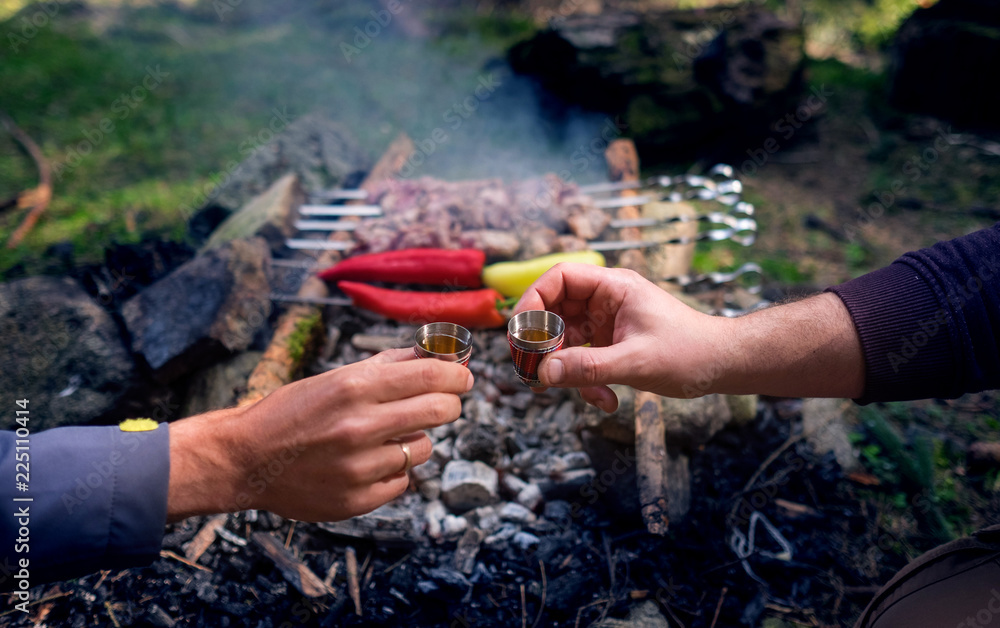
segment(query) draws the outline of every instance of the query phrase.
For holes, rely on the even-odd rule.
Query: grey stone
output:
[[[76,281],[68,278],[31,277],[0,285],[0,335],[4,340],[0,349],[0,407],[13,416],[15,400],[29,399],[30,430],[35,431],[51,427],[86,423],[112,411],[128,389],[135,373],[135,365],[111,316],[88,296]]]
[[[526,486],[517,496],[517,503],[531,510],[533,510],[541,504],[544,498],[541,489],[537,484],[531,483]]]
[[[635,390],[629,387],[620,385],[609,386],[619,399],[619,406],[614,413],[609,414],[593,406],[588,405],[581,414],[581,423],[583,428],[614,442],[633,446],[635,439]]]
[[[472,462],[463,460],[454,460],[445,466],[442,477],[442,499],[453,511],[462,512],[492,503],[498,498],[498,474],[493,468],[479,461]]]
[[[286,112],[276,109],[270,123],[270,131],[281,133],[266,145],[258,148],[233,171],[232,175],[210,200],[224,207],[234,209],[242,206],[253,197],[263,192],[269,183],[290,172],[297,174],[306,192],[316,192],[350,182],[369,169],[369,160],[347,128],[319,114],[308,114],[291,121]]]
[[[259,236],[266,240],[272,251],[277,252],[283,248],[285,240],[295,234],[294,221],[295,209],[302,204],[304,197],[299,187],[298,178],[293,174],[289,174],[274,182],[266,191],[252,199],[225,219],[212,233],[209,239],[202,248],[203,252],[210,249],[217,248],[231,241]]]
[[[707,442],[732,421],[732,413],[724,395],[711,394],[691,399],[660,398],[662,413],[665,425],[666,442],[675,446],[697,447]]]
[[[262,239],[237,240],[201,255],[183,265],[167,276],[130,299],[123,306],[122,315],[132,340],[132,350],[146,361],[158,380],[168,382],[201,366],[248,347],[271,314],[268,249]]]
[[[427,500],[430,501],[436,500],[440,498],[441,490],[441,482],[440,478],[433,478],[420,484],[419,489],[420,494]]]
[[[410,472],[412,477],[416,480],[418,484],[423,483],[433,478],[437,478],[441,472],[441,468],[439,464],[433,460],[428,460],[426,463],[413,467]]]
[[[571,452],[561,457],[564,464],[567,469],[579,469],[591,466],[590,456],[586,452],[580,451],[576,452]]]
[[[508,502],[501,507],[499,514],[502,520],[518,523],[533,523],[537,518],[533,512],[524,506],[516,503]]]
[[[181,409],[181,416],[191,416],[213,410],[229,407],[235,403],[240,392],[245,389],[249,375],[259,362],[263,352],[249,351],[234,355],[192,374],[186,387],[186,396]]]
[[[443,533],[442,522],[448,514],[444,504],[439,500],[433,500],[424,507],[424,516],[427,526],[427,533],[430,538],[436,539],[441,537]]]
[[[592,628],[669,628],[669,622],[660,612],[655,601],[646,600],[633,607],[630,611],[626,619],[608,619],[592,624]]]
[[[806,440],[817,454],[822,455],[832,451],[840,467],[846,472],[854,470],[858,464],[858,459],[848,437],[849,431],[844,414],[844,405],[850,403],[842,399],[810,398],[803,401],[802,411],[803,431],[806,435]]]
[[[726,395],[726,400],[731,412],[733,422],[739,424],[747,423],[756,418],[757,410],[759,399],[759,395]]]
[[[469,524],[466,518],[448,514],[445,517],[442,523],[442,529],[444,536],[455,536],[462,533],[467,529]]]
[[[502,478],[501,483],[502,487],[509,495],[516,496],[527,486],[526,482],[512,473],[505,473]]]

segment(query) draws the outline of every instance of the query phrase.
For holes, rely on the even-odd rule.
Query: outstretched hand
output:
[[[412,466],[428,461],[433,445],[422,431],[457,419],[462,409],[458,395],[471,389],[473,377],[466,367],[439,360],[414,360],[412,350],[386,351],[367,360],[289,384],[251,406],[218,411],[178,422],[170,426],[171,467],[167,517],[172,521],[191,515],[259,508],[290,518],[309,521],[340,520],[370,511],[403,493],[408,485],[402,441],[409,445]]]
[[[617,408],[617,399],[607,384],[624,384],[667,396],[692,397],[707,394],[716,375],[718,354],[723,351],[726,329],[723,320],[697,312],[632,271],[577,264],[559,264],[538,279],[523,295],[515,311],[546,309],[559,314],[566,322],[566,348],[546,357],[539,367],[539,378],[544,386],[578,387],[587,401],[610,413]]]

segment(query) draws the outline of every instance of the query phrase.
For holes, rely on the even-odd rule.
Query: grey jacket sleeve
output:
[[[162,423],[154,431],[124,432],[117,427],[64,427],[29,435],[30,473],[27,492],[18,490],[15,477],[24,467],[15,469],[16,433],[0,431],[0,590],[10,590],[20,586],[15,577],[20,570],[22,559],[27,559],[31,586],[48,581],[68,579],[103,569],[115,569],[148,564],[159,555],[166,519],[169,460],[168,426]],[[13,501],[26,497],[32,501]]]

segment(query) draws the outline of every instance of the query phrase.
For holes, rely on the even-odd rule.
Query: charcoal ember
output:
[[[581,469],[590,467],[591,463],[589,455],[585,452],[581,451],[574,451],[562,456],[561,459],[567,469]]]
[[[426,570],[426,575],[437,585],[442,589],[455,591],[457,593],[464,594],[471,586],[471,584],[464,574],[457,570],[445,567],[434,567]]]
[[[456,439],[454,449],[456,454],[463,459],[471,461],[481,461],[492,467],[498,462],[501,456],[500,441],[496,429],[488,425],[470,422],[459,434]]]
[[[538,485],[545,499],[563,499],[581,495],[584,487],[594,482],[597,473],[592,469],[579,469],[566,472],[556,477],[539,481]]]
[[[595,570],[578,569],[569,571],[548,581],[546,601],[547,607],[559,611],[576,611],[578,607],[579,592],[595,590],[601,585]]]
[[[482,562],[476,562],[473,572],[469,580],[473,584],[477,584],[488,585],[492,583],[494,579],[494,573]]]
[[[446,437],[433,445],[431,456],[431,460],[442,466],[451,461],[454,457],[454,438]]]
[[[463,403],[463,415],[470,423],[485,425],[492,425],[495,421],[496,409],[494,405],[484,398],[472,396]]]
[[[157,603],[152,603],[147,607],[143,618],[147,623],[155,628],[174,628],[178,621],[172,617],[161,607]]]
[[[483,540],[483,547],[493,550],[501,549],[507,546],[510,540],[521,530],[520,527],[512,523],[503,523],[491,534]]]
[[[560,525],[566,525],[570,522],[573,510],[572,504],[564,500],[552,500],[545,504],[543,512],[543,517]]]
[[[505,396],[500,399],[500,403],[523,412],[533,403],[535,394],[529,391],[523,391],[511,395]]]
[[[540,543],[539,537],[527,532],[522,531],[517,533],[511,538],[511,543],[523,551],[528,551],[538,547]]]
[[[463,512],[494,502],[498,497],[498,474],[493,468],[479,461],[454,460],[446,465],[442,477],[442,501],[454,511]]]
[[[489,259],[511,260],[515,258],[521,248],[521,242],[515,233],[491,229],[480,229],[482,230],[465,231],[458,238],[458,244],[463,248],[473,248],[483,251]]]
[[[482,541],[488,535],[485,531],[475,528],[469,528],[458,541],[455,552],[453,556],[453,564],[456,569],[466,575],[471,575],[474,569],[476,558],[479,552]]]

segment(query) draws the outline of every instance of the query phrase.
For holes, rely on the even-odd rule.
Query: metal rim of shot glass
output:
[[[563,319],[554,313],[544,310],[529,310],[513,316],[508,324],[508,334],[512,344],[520,350],[535,353],[547,352],[562,345],[565,326]],[[518,333],[527,329],[540,329],[549,333],[552,337],[546,340],[538,341],[530,341],[519,338]]]
[[[437,322],[424,325],[414,333],[414,353],[419,358],[432,358],[464,364],[470,359],[472,350],[472,335],[469,330],[457,324],[444,322]],[[454,337],[462,347],[459,351],[452,353],[438,353],[427,350],[423,346],[423,340],[431,336],[438,336],[443,335]]]

